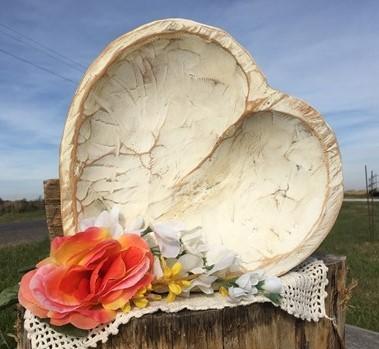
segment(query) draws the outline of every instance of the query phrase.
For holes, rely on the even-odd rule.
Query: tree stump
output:
[[[317,322],[309,322],[298,319],[290,315],[268,303],[259,303],[231,308],[225,308],[220,310],[190,311],[184,310],[177,313],[165,313],[161,312],[146,315],[138,319],[133,319],[126,325],[120,326],[118,335],[110,337],[105,344],[99,344],[97,348],[108,349],[205,349],[331,349],[340,349],[344,347],[345,304],[346,258],[341,256],[317,256],[323,259],[328,267],[328,279],[326,305],[326,312],[334,321],[325,318]],[[57,227],[60,225],[59,218],[60,207],[59,200],[59,180],[47,180],[45,184],[45,198],[48,226],[51,237],[63,234]],[[18,326],[19,349],[30,349],[31,345],[22,326],[22,311],[19,311]]]

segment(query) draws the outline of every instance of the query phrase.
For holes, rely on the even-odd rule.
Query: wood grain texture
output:
[[[27,333],[24,329],[23,326],[23,322],[24,308],[20,305],[18,303],[17,308],[17,316],[15,326],[16,331],[17,349],[32,349],[31,341],[27,338]]]
[[[327,286],[328,296],[326,300],[326,307],[328,315],[336,319],[336,328],[330,319],[323,319],[316,323],[300,320],[267,303],[217,310],[197,311],[183,311],[171,314],[161,312],[153,314],[146,315],[141,318],[131,320],[128,324],[121,327],[118,335],[112,336],[105,344],[99,344],[97,348],[108,349],[222,349],[344,349],[345,310],[342,306],[342,299],[345,289],[346,265],[344,257],[326,256],[324,260],[329,269],[328,274],[329,285]],[[31,347],[22,328],[22,310],[19,310],[18,331],[19,342],[18,349],[30,349]]]
[[[281,275],[313,253],[333,226],[341,205],[343,196],[341,160],[335,136],[320,114],[306,103],[271,88],[253,59],[229,34],[217,28],[182,19],[168,19],[147,24],[113,41],[90,66],[76,92],[67,117],[60,153],[61,205],[64,234],[69,235],[78,231],[79,218],[93,216],[118,204],[125,222],[142,215],[148,222],[180,220],[190,229],[200,225],[205,240],[212,245],[221,244],[238,252],[248,270],[260,268],[271,274]]]
[[[47,223],[49,234],[50,239],[54,238],[54,237],[63,235],[62,221],[61,217],[60,200],[60,192],[59,179],[49,179],[44,181],[44,191],[45,211]]]

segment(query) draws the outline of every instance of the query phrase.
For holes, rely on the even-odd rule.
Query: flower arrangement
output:
[[[97,217],[80,221],[80,232],[75,235],[55,238],[51,244],[50,256],[38,263],[35,269],[24,275],[21,281],[18,297],[21,304],[35,315],[50,322],[54,326],[72,325],[77,328],[87,330],[113,320],[118,312],[129,312],[133,307],[144,308],[151,302],[164,299],[168,302],[174,302],[177,297],[189,297],[191,292],[201,292],[209,295],[217,291],[234,303],[257,294],[265,296],[278,304],[282,286],[279,278],[267,276],[259,271],[251,272],[243,269],[236,254],[224,248],[209,247],[202,239],[200,226],[189,231],[180,223],[159,223],[146,226],[141,218],[123,228],[119,220],[119,211],[116,206],[110,212],[104,211]]]

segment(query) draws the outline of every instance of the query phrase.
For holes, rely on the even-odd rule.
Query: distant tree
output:
[[[6,200],[2,200],[0,197],[0,215],[7,213],[19,213],[23,212],[39,210],[44,209],[44,202],[41,196],[38,199],[29,201],[24,198],[24,199],[12,201]]]

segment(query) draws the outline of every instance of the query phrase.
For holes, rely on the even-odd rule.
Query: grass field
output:
[[[367,207],[365,203],[355,202],[344,202],[342,209],[335,225],[332,231],[323,243],[320,248],[322,252],[346,255],[349,269],[348,283],[354,278],[359,284],[353,289],[352,298],[349,304],[347,315],[347,322],[358,326],[376,331],[379,331],[379,204],[376,202],[376,222],[375,241],[370,241],[368,231]]]
[[[0,290],[13,285],[19,281],[20,275],[18,271],[22,267],[33,265],[49,253],[49,243],[48,238],[42,241],[26,244],[22,244],[15,246],[7,246],[0,249]],[[15,313],[14,308],[9,308],[0,312],[0,329],[4,334],[13,333],[14,331]],[[14,343],[11,338],[6,338],[11,348],[13,348]],[[2,341],[0,336],[0,349],[8,348]]]
[[[7,213],[0,215],[0,223],[7,223],[12,222],[27,221],[35,219],[39,219],[45,217],[45,211],[43,210],[33,210],[35,211],[30,211],[18,213]]]
[[[353,291],[353,295],[347,310],[347,322],[352,324],[379,332],[379,218],[377,219],[376,232],[376,242],[368,241],[368,224],[366,207],[364,203],[356,202],[345,202],[337,221],[331,233],[321,246],[320,250],[325,253],[332,253],[340,255],[346,255],[349,268],[349,282],[353,279],[358,280],[358,285]],[[48,255],[49,245],[47,239],[44,241],[0,248],[0,290],[16,283],[19,278],[18,269],[35,263],[44,256]],[[15,318],[13,308],[0,313],[0,328],[3,333],[12,333]],[[376,204],[376,211],[379,217],[379,204]],[[0,349],[8,347],[0,345]]]

